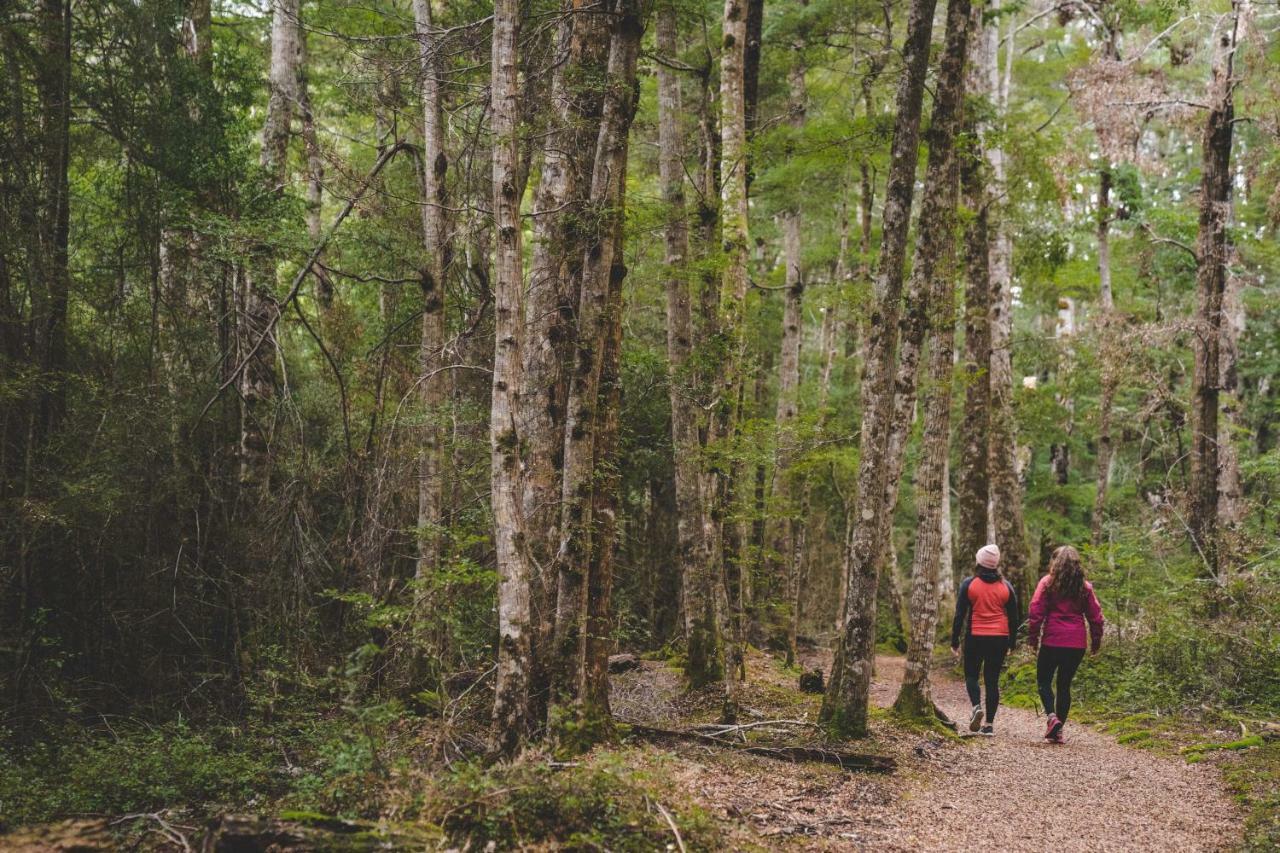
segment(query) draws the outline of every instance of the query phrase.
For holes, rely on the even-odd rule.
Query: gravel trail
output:
[[[1229,849],[1238,842],[1242,819],[1212,766],[1194,765],[1117,744],[1111,737],[1069,722],[1064,746],[1043,743],[1044,720],[1033,711],[1003,706],[998,712],[995,738],[983,738],[947,756],[936,773],[917,774],[898,803],[906,819],[894,822],[906,836],[895,839],[891,846],[924,851],[1201,851]],[[935,674],[935,700],[952,718],[967,722],[969,705],[963,684],[943,673]],[[877,662],[875,701],[883,707],[891,703],[901,676],[902,659],[885,657]]]

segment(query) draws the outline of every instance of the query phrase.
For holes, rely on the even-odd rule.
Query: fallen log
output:
[[[850,771],[881,772],[893,772],[896,768],[896,761],[890,757],[872,754],[847,752],[815,746],[771,746],[731,742],[715,736],[698,732],[663,729],[623,720],[618,721],[629,727],[629,734],[651,741],[661,742],[674,740],[697,743],[738,751],[793,763],[806,762],[829,764]]]
[[[625,672],[640,667],[640,660],[636,655],[629,653],[621,653],[609,656],[608,661],[608,671],[612,674]]]

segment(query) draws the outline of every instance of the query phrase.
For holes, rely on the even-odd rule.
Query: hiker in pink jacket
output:
[[[1063,743],[1063,729],[1071,704],[1071,683],[1089,645],[1092,654],[1098,654],[1103,634],[1104,621],[1102,611],[1092,586],[1086,579],[1079,553],[1072,546],[1064,545],[1056,549],[1050,561],[1049,572],[1039,583],[1030,604],[1028,641],[1031,648],[1039,648],[1037,663],[1038,689],[1048,715],[1045,739],[1052,743]],[[1055,673],[1057,690],[1056,699],[1054,689]],[[1088,644],[1086,640],[1086,621],[1088,626]]]

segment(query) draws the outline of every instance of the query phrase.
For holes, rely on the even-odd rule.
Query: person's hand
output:
[[[1100,646],[1093,646],[1090,652],[1090,657],[1097,657],[1100,653]]]
[[[953,658],[958,660],[960,656],[960,646],[952,646],[951,650]]]

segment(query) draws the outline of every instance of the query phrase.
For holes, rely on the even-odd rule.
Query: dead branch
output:
[[[715,736],[697,732],[662,729],[622,720],[618,720],[630,728],[630,734],[650,741],[665,742],[675,740],[719,747],[789,762],[809,762],[833,765],[849,771],[860,770],[870,772],[893,772],[896,768],[896,761],[890,757],[872,754],[846,752],[814,746],[771,746],[740,744],[727,741]]]

